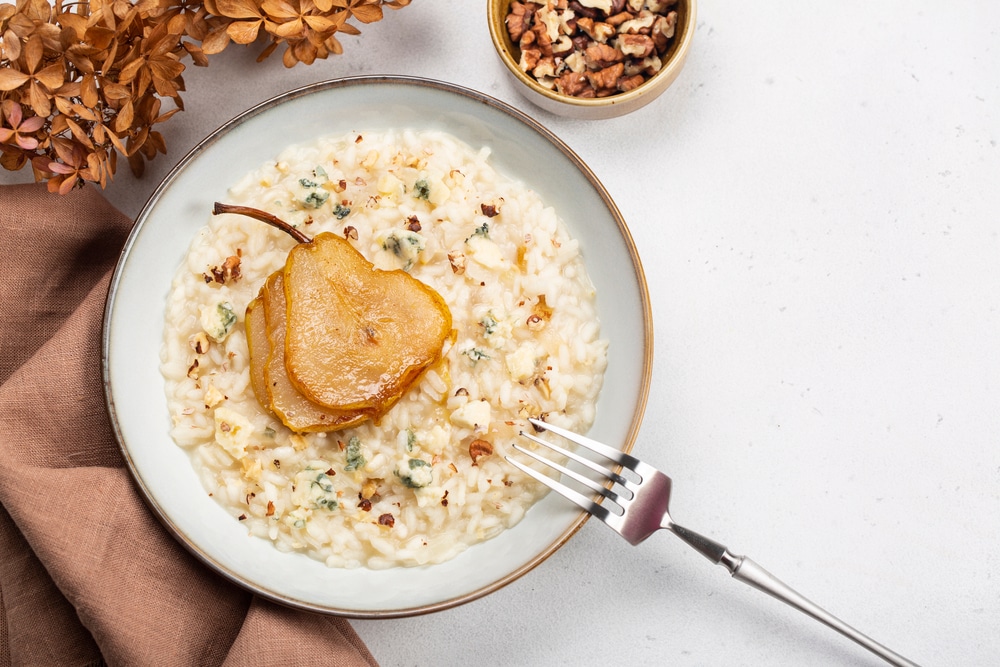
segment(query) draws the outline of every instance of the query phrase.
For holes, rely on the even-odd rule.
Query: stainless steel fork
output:
[[[604,484],[516,444],[514,448],[531,458],[546,465],[589,489],[610,502],[603,504],[508,456],[507,460],[513,465],[576,504],[611,527],[633,545],[637,545],[659,529],[670,531],[709,560],[726,568],[734,578],[766,593],[834,629],[892,665],[903,667],[917,667],[916,664],[853,628],[810,601],[773,576],[748,557],[734,554],[721,544],[675,523],[668,512],[672,480],[653,467],[629,455],[586,437],[536,419],[530,419],[537,429],[551,432],[596,453],[635,475],[637,479],[633,480],[613,471],[578,453],[551,443],[530,433],[521,432],[522,436],[544,446],[600,475]]]

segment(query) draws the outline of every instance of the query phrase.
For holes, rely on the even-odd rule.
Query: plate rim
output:
[[[648,403],[653,365],[653,323],[648,285],[635,242],[620,211],[607,190],[587,164],[563,141],[534,118],[505,102],[471,88],[430,78],[396,75],[363,75],[337,78],[310,83],[273,96],[232,117],[197,143],[162,178],[141,209],[117,260],[108,288],[102,321],[101,348],[102,386],[112,432],[130,475],[144,503],[170,535],[202,563],[231,582],[262,597],[289,607],[340,617],[363,619],[411,617],[457,607],[495,592],[523,576],[546,560],[569,540],[590,517],[582,510],[561,535],[528,561],[493,582],[469,592],[437,602],[389,610],[340,609],[296,599],[269,589],[225,566],[188,538],[157,503],[136,466],[119,423],[111,377],[111,334],[112,320],[124,269],[139,236],[153,209],[166,190],[194,160],[223,136],[248,120],[272,108],[301,97],[342,87],[376,85],[419,86],[461,96],[492,108],[523,124],[558,150],[580,171],[603,201],[614,219],[631,260],[639,290],[643,328],[642,376],[639,380],[637,401],[622,447],[626,453],[632,450]]]

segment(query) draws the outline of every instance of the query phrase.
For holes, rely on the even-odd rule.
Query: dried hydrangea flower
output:
[[[124,156],[134,174],[141,175],[147,161],[166,151],[165,141],[155,127],[184,108],[180,94],[184,89],[185,58],[197,66],[207,66],[209,56],[225,49],[229,43],[248,44],[262,38],[268,42],[257,60],[263,60],[282,44],[286,46],[282,61],[289,67],[343,52],[335,33],[358,34],[360,30],[347,21],[372,22],[383,18],[383,7],[402,8],[411,0],[90,0],[85,2],[21,0],[16,4],[0,4],[0,166],[15,171],[31,163],[36,179],[47,181],[50,192],[66,192],[88,180],[104,187],[116,171],[118,156]]]

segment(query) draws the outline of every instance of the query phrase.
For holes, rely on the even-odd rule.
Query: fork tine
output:
[[[520,470],[531,477],[577,505],[590,514],[609,524],[619,517],[606,508],[586,496],[523,464],[509,456],[505,456],[506,460]],[[515,445],[515,448],[532,458],[551,467],[552,463],[546,459]]]
[[[625,453],[604,444],[554,425],[534,418],[528,418],[529,422],[536,427],[553,433],[593,451],[618,464],[630,469],[634,469],[641,464],[639,460]]]
[[[546,447],[565,457],[573,460],[600,475],[624,487],[628,488],[630,492],[634,494],[635,489],[631,482],[615,472],[610,470],[591,460],[586,458],[575,452],[571,451],[526,432],[521,431],[520,435]]]
[[[591,479],[572,470],[554,461],[549,460],[514,443],[513,447],[518,451],[540,462],[544,463],[553,469],[564,475],[569,477],[582,485],[603,496],[612,500],[617,501],[617,494],[600,484]]]

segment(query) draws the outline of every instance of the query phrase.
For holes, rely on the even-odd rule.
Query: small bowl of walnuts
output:
[[[696,0],[488,0],[488,17],[491,36],[500,58],[511,75],[522,84],[520,90],[531,102],[552,113],[579,119],[599,119],[620,116],[646,105],[673,83],[684,64],[695,30]]]

